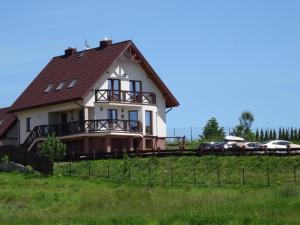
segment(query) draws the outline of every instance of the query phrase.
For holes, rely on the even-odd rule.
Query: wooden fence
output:
[[[35,170],[44,174],[51,175],[53,174],[53,162],[52,162],[48,159],[37,154],[33,152],[28,151],[24,148],[19,146],[14,146],[8,145],[10,146],[0,146],[0,157],[8,156],[10,161],[20,164],[24,166],[30,166]]]

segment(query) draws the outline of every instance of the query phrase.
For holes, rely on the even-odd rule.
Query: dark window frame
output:
[[[139,93],[142,92],[142,81],[136,80],[129,80],[130,86],[129,86],[130,88],[132,83],[133,85],[133,90],[129,90],[135,93]],[[138,92],[136,89],[136,83],[139,83],[140,87],[140,89]]]
[[[113,121],[118,120],[118,110],[116,109],[107,109],[108,113],[108,119],[109,121]],[[115,116],[116,114],[116,119],[109,118],[113,115],[112,111],[115,111],[116,112]]]
[[[27,118],[26,119],[26,132],[31,132],[31,119],[33,118],[29,117]]]
[[[153,134],[153,111],[147,110],[145,112],[145,128],[146,134]],[[150,113],[150,126],[147,125],[147,114]]]

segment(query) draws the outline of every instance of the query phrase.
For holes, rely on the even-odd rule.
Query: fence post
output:
[[[245,168],[243,166],[242,171],[242,182],[244,186],[245,184]]]
[[[197,177],[196,174],[197,176],[196,172],[196,168],[194,168],[194,185],[197,185]]]
[[[218,185],[220,185],[220,171],[218,167],[217,169],[217,177]]]
[[[295,164],[293,168],[294,178],[294,182],[298,181],[297,180],[296,171],[296,166]]]
[[[131,181],[131,170],[129,165],[128,168],[128,180]]]
[[[171,184],[173,187],[174,181],[173,174],[173,170],[172,166],[170,170],[171,180]]]
[[[69,164],[69,176],[72,176],[72,161],[70,161]]]
[[[91,176],[91,169],[90,160],[88,160],[88,168],[89,172],[88,170],[89,175],[89,179]]]
[[[110,164],[107,164],[107,178],[109,181],[110,177]]]
[[[151,183],[151,169],[149,165],[148,170],[148,184],[150,187]]]
[[[270,182],[269,171],[269,165],[267,165],[267,182],[268,188],[270,186]]]

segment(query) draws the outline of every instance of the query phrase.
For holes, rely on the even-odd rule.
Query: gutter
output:
[[[166,114],[172,110],[173,108],[174,107],[169,107],[171,108],[167,110],[166,113]]]

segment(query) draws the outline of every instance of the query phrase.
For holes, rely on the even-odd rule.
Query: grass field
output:
[[[293,181],[292,165],[299,164],[299,157],[257,157],[187,157],[173,158],[157,158],[117,160],[101,160],[91,162],[91,167],[98,176],[106,177],[105,170],[101,175],[102,167],[106,168],[110,164],[110,180],[95,178],[87,178],[88,162],[72,163],[72,174],[79,177],[71,177],[62,175],[68,171],[68,163],[56,165],[54,177],[43,177],[39,175],[31,175],[0,173],[0,224],[6,225],[33,224],[107,224],[147,224],[152,225],[177,224],[228,224],[232,225],[239,224],[299,224],[300,218],[300,184]],[[129,181],[127,172],[124,179],[124,164],[134,170],[151,168],[152,185],[135,185],[133,181]],[[194,179],[185,172],[179,173],[185,169],[189,171],[197,166],[199,185],[177,185],[171,186],[168,176],[164,179],[164,173],[168,174],[170,166],[174,168],[174,179],[185,179],[190,182]],[[215,168],[233,170],[241,167],[248,168],[246,173],[248,177],[244,186],[240,182],[240,174],[222,177],[220,187],[216,182]],[[267,187],[264,183],[260,183],[260,176],[256,177],[256,173],[265,168],[268,163],[270,171],[275,170],[282,173],[277,174],[278,182],[271,176],[271,186]],[[135,174],[132,170],[131,179],[135,179],[141,182],[148,182],[147,172]],[[155,177],[165,181],[159,185],[155,183]],[[250,178],[255,181],[256,185],[250,184]],[[200,173],[202,165],[206,172]],[[210,181],[202,184],[206,177]],[[205,174],[210,169],[212,174]],[[237,181],[230,183],[228,179]]]
[[[125,160],[109,160],[87,161],[75,162],[70,165],[70,163],[61,163],[56,165],[55,172],[58,175],[70,175],[78,177],[84,177],[93,176],[99,178],[136,184],[157,185],[163,186],[180,185],[189,185],[206,187],[219,185],[224,186],[240,186],[241,184],[249,186],[262,187],[270,185],[280,185],[288,183],[294,183],[296,178],[300,181],[300,156],[290,157],[251,156],[235,157],[233,156],[229,157],[207,156],[205,157],[177,157],[157,158],[153,157],[149,158],[129,158]]]

